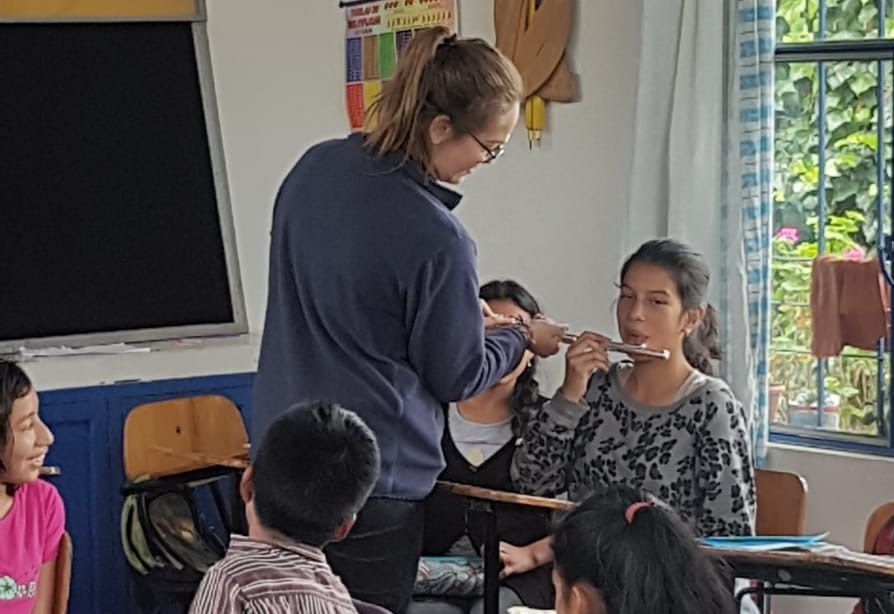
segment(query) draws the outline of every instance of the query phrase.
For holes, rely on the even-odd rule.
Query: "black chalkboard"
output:
[[[234,305],[243,299],[232,295],[204,108],[192,24],[173,22],[143,23],[0,24],[0,341],[234,323]]]

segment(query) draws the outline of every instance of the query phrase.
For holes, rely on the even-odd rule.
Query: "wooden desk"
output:
[[[861,598],[867,600],[866,614],[886,614],[894,611],[894,604],[889,595],[894,592],[894,558],[856,553],[839,546],[830,546],[820,551],[767,551],[761,552],[704,548],[712,556],[728,564],[737,577],[753,579],[767,584],[763,587],[757,587],[740,591],[740,595],[750,593]]]
[[[492,504],[502,504],[519,505],[559,511],[569,511],[576,505],[572,502],[542,497],[489,489],[468,485],[442,481],[437,481],[436,488],[469,500],[469,512],[483,515],[485,530],[483,551],[484,567],[484,614],[497,614],[499,607],[499,576],[500,568],[499,545],[496,528],[496,516]]]
[[[161,454],[173,456],[182,459],[191,463],[199,463],[208,466],[219,466],[233,469],[242,470],[246,469],[250,463],[247,450],[231,457],[216,456],[203,453],[175,450],[159,446],[154,446],[153,450]],[[179,471],[175,471],[172,473],[179,473]],[[155,477],[165,477],[163,476],[152,476]]]
[[[475,486],[444,481],[437,481],[437,487],[441,490],[463,497],[485,501],[535,507],[560,511],[568,511],[574,508],[575,504],[569,501],[489,489]]]
[[[245,450],[228,457],[218,456],[197,452],[177,450],[154,445],[153,450],[161,454],[173,456],[184,461],[183,470],[153,476],[145,482],[127,483],[121,489],[123,496],[147,490],[166,490],[171,480],[175,482],[214,482],[226,474],[240,474],[250,465],[249,448],[246,443]],[[221,511],[227,532],[247,535],[248,528],[239,487],[234,487],[231,494],[229,519]],[[216,483],[212,488],[214,499],[220,510],[225,509],[224,497]]]
[[[887,614],[894,609],[883,609],[882,601],[894,592],[894,558],[868,555],[833,546],[824,551],[762,551],[704,548],[709,555],[725,562],[737,577],[757,580],[768,585],[745,591],[772,594],[850,597],[866,599],[870,606],[865,614]],[[497,614],[500,559],[493,504],[510,504],[566,512],[574,508],[575,502],[489,489],[439,480],[436,488],[470,500],[470,512],[484,515],[485,525],[484,560],[485,576],[484,614]],[[166,453],[235,469],[244,469],[250,463],[245,456],[219,458],[201,454],[159,449],[159,453]]]
[[[884,606],[885,601],[894,590],[894,558],[868,555],[849,551],[842,547],[831,546],[827,551],[758,551],[704,548],[709,555],[726,563],[737,577],[758,580],[766,585],[739,592],[738,598],[749,593],[850,597],[866,599],[869,606],[865,614],[889,614],[894,612],[894,605]],[[485,545],[484,549],[485,579],[485,614],[497,613],[498,605],[499,575],[500,560],[493,503],[522,505],[567,512],[576,506],[573,502],[494,490],[447,482],[437,482],[438,488],[470,500],[470,511],[485,514]]]

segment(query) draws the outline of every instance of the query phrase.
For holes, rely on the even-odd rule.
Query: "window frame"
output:
[[[810,42],[777,44],[774,53],[774,65],[790,63],[818,63],[818,78],[823,85],[818,92],[819,118],[825,118],[825,64],[831,62],[877,62],[878,70],[876,87],[877,113],[880,118],[876,127],[879,144],[876,155],[876,185],[882,188],[885,182],[886,148],[890,145],[894,151],[894,124],[889,128],[885,126],[885,106],[884,97],[885,77],[883,66],[889,62],[888,71],[894,73],[894,38],[839,40],[820,39]],[[833,450],[887,457],[894,457],[894,431],[891,427],[891,420],[894,415],[894,377],[885,386],[885,370],[894,374],[894,354],[888,348],[894,348],[894,310],[889,310],[890,338],[881,340],[877,352],[878,368],[876,378],[878,435],[870,436],[769,423],[769,442],[790,444],[802,447]],[[884,229],[885,210],[894,225],[894,171],[888,181],[890,190],[889,202],[885,203],[884,189],[880,189],[876,198],[876,247],[886,285],[890,304],[894,303],[894,278],[888,263],[894,264],[894,237]],[[824,402],[825,359],[817,359],[817,422],[821,424]],[[819,186],[825,186],[825,129],[824,125],[818,129],[819,144],[818,148],[820,176]],[[819,188],[818,193],[818,228],[826,227],[826,214],[825,189]],[[825,2],[820,1],[820,32],[824,30],[823,14]],[[817,239],[821,254],[824,250],[824,232]],[[879,15],[879,23],[884,24],[884,2]]]

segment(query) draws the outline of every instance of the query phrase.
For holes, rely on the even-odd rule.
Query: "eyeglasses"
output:
[[[487,163],[492,162],[501,156],[505,150],[505,144],[499,144],[494,147],[489,147],[476,136],[472,133],[468,133],[485,152],[487,156]],[[451,122],[452,120],[451,116],[432,103],[426,102],[426,103],[439,114],[446,116]]]
[[[488,162],[492,162],[501,156],[505,150],[505,144],[499,144],[491,148],[481,141],[478,137],[471,133],[468,133],[486,153]]]

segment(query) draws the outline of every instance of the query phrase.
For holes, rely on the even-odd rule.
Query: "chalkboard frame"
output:
[[[248,333],[248,327],[226,167],[205,18],[204,2],[198,0],[196,15],[191,19],[175,18],[120,19],[112,17],[91,20],[38,18],[30,19],[0,19],[0,23],[33,23],[134,22],[169,21],[190,22],[203,110],[222,242],[223,246],[232,317],[231,321],[203,324],[170,325],[147,328],[57,335],[32,338],[0,339],[0,354],[14,353],[23,347],[29,348],[52,347],[63,345],[73,347],[122,342],[147,342],[183,338],[228,336]]]

